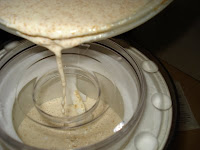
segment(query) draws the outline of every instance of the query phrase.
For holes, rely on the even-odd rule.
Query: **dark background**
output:
[[[200,0],[174,0],[174,2],[170,5],[163,11],[155,17],[142,25],[122,35],[127,40],[136,42],[141,45],[145,48],[150,51],[156,56],[174,66],[187,74],[200,81],[200,37]]]

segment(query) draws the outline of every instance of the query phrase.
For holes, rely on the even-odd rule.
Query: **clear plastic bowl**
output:
[[[113,37],[120,34],[130,30],[142,24],[150,19],[156,15],[170,4],[173,0],[146,0],[142,6],[135,12],[132,14],[131,14],[125,18],[123,18],[120,20],[116,20],[116,22],[112,22],[109,26],[111,27],[108,30],[104,31],[99,31],[99,33],[98,34],[90,35],[90,38],[89,36],[88,41],[92,42],[93,41],[97,41]],[[2,20],[0,20],[0,29],[4,30],[12,34],[19,36],[18,32],[14,29],[12,29],[6,26],[6,22]]]
[[[100,101],[104,101],[107,106],[112,108],[121,118],[123,122],[121,123],[122,127],[120,131],[113,132],[113,135],[91,145],[85,147],[81,147],[78,149],[119,149],[124,146],[129,139],[130,135],[134,134],[134,130],[141,117],[145,103],[146,89],[146,85],[143,74],[137,62],[121,47],[115,43],[109,40],[106,40],[96,43],[85,44],[68,50],[63,50],[63,64],[66,66],[74,66],[83,70],[85,70],[95,76],[96,80],[99,84],[99,88],[101,92],[100,97]],[[2,89],[0,92],[0,138],[4,145],[11,149],[37,149],[37,148],[26,145],[22,143],[15,130],[26,116],[31,108],[35,107],[33,99],[33,89],[28,90],[32,92],[25,92],[24,96],[26,100],[21,103],[18,99],[20,92],[26,84],[32,81],[34,83],[28,88],[34,88],[37,79],[41,79],[42,76],[56,68],[55,56],[49,51],[43,48],[33,44],[30,42],[26,41],[5,55],[0,61],[0,88]],[[102,118],[101,117],[107,109],[103,109],[99,115],[95,118],[90,118],[88,122],[80,122],[77,126],[88,125],[97,118]],[[85,94],[89,91],[83,89],[80,83],[79,90]],[[16,103],[20,105],[20,109],[15,107]],[[77,124],[73,124],[69,127],[76,127]],[[91,84],[90,87],[94,86],[96,84]],[[78,120],[72,120],[76,123]],[[56,128],[54,126],[49,128]],[[85,86],[88,83],[84,83]],[[42,124],[40,125],[44,126],[46,125]]]

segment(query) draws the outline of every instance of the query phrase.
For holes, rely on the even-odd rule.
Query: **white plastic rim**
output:
[[[149,148],[152,150],[158,149],[161,150],[164,148],[168,139],[171,128],[172,122],[173,117],[172,119],[173,112],[171,103],[171,96],[167,85],[161,73],[156,69],[156,71],[155,72],[155,68],[158,68],[154,62],[153,65],[154,66],[148,65],[148,69],[150,70],[153,68],[154,71],[148,71],[144,68],[143,67],[143,71],[147,85],[147,95],[145,109],[140,121],[134,133],[129,140],[129,142],[125,145],[124,149],[127,150],[147,150],[145,149]],[[136,49],[132,47],[129,48],[125,50],[129,53],[129,54],[140,66],[142,68],[144,62],[152,62],[146,56]],[[107,45],[112,44],[113,44],[113,42],[109,40],[105,40],[100,42]],[[150,143],[151,147],[146,147],[141,144],[142,143]]]
[[[172,114],[173,116],[172,101],[171,96],[167,85],[162,75],[159,71],[159,70],[155,72],[148,72],[144,69],[143,68],[143,73],[144,73],[147,85],[147,95],[146,104],[144,112],[137,129],[132,137],[129,142],[124,149],[127,150],[161,150],[164,148],[169,137],[170,132],[172,124]],[[151,61],[147,57],[136,49],[132,47],[128,49],[126,49],[132,57],[142,65],[144,61]],[[143,143],[147,143],[151,142],[150,147],[146,147],[141,145],[141,141]],[[152,97],[154,100],[156,97],[156,102],[152,101]],[[156,66],[152,66],[153,71],[155,67]],[[159,105],[161,104],[159,103],[163,104],[165,105]]]

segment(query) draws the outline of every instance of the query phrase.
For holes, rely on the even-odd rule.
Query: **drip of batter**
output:
[[[67,102],[66,95],[66,81],[64,73],[62,61],[61,57],[61,53],[57,53],[59,54],[56,54],[56,58],[58,69],[60,75],[62,87],[62,97],[63,97],[61,101],[62,108],[61,112],[62,110],[62,114],[66,115],[65,110],[66,112],[65,107],[65,103]]]

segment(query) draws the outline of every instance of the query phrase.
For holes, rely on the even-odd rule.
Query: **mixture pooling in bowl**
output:
[[[96,41],[94,35],[108,31],[115,26],[116,23],[123,23],[123,18],[126,18],[132,15],[150,0],[0,0],[0,22],[10,28],[17,30],[18,35],[50,50],[55,54],[63,88],[63,98],[57,100],[62,107],[58,107],[59,111],[63,112],[63,114],[66,114],[65,106],[66,106],[69,97],[66,93],[66,81],[63,70],[63,66],[61,56],[61,51],[64,49],[70,48],[86,42]],[[46,148],[52,148],[56,145],[63,147],[71,146],[76,147],[83,146],[89,144],[99,141],[113,134],[113,129],[121,120],[117,114],[110,108],[109,108],[103,116],[102,118],[95,122],[88,128],[87,126],[82,128],[70,131],[55,131],[55,129],[45,129],[27,118],[22,122],[18,130],[18,134],[24,143],[34,146]],[[36,118],[41,119],[41,117],[34,107],[29,113],[31,113],[36,116]],[[50,136],[42,135],[44,130]],[[91,135],[87,134],[87,130],[92,130],[88,133]],[[101,137],[101,133],[105,135],[105,137]],[[78,105],[82,105],[81,100]],[[90,136],[95,134],[95,138]],[[78,138],[75,137],[79,134]],[[60,134],[55,133],[60,132]],[[61,139],[63,140],[56,140]]]
[[[39,147],[37,148],[54,149],[70,149],[75,148],[82,147],[93,144],[102,140],[112,135],[113,133],[113,129],[121,122],[121,118],[119,116],[113,109],[109,108],[103,116],[98,120],[94,122],[84,126],[78,128],[65,130],[60,130],[46,127],[34,122],[27,117],[25,117],[20,125],[17,130],[17,132],[21,140],[25,143],[29,145]],[[59,116],[63,116],[60,112],[61,107],[60,104],[60,98],[58,98],[45,103],[44,103],[42,107],[47,111],[48,111],[53,114]],[[42,122],[48,124],[44,118],[40,115],[35,107],[29,111],[28,115],[33,117],[36,121]],[[87,109],[93,105],[95,100],[88,98],[86,102],[84,103]],[[70,115],[77,115],[74,113],[77,113],[71,111]],[[112,116],[112,118],[109,117]],[[52,110],[53,107],[53,112]]]

